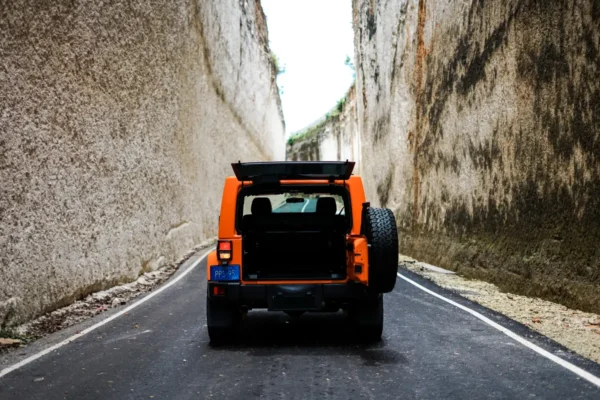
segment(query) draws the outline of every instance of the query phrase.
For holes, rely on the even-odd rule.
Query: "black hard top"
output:
[[[264,182],[284,180],[311,180],[315,179],[334,180],[347,180],[351,176],[355,163],[350,161],[286,161],[284,162],[265,162],[233,163],[232,167],[238,180],[243,181]]]

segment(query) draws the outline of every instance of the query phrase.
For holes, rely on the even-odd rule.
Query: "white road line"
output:
[[[599,387],[600,387],[600,378],[595,376],[588,372],[562,359],[532,343],[506,328],[493,321],[481,314],[469,308],[440,295],[426,288],[399,273],[398,272],[397,276],[418,288],[462,310],[467,312],[472,315],[508,336],[514,340],[563,367],[567,369],[584,379]]]
[[[305,213],[304,212],[306,208],[309,204],[310,202],[310,198],[309,200],[308,198],[306,203],[301,210],[301,213]]]
[[[134,303],[115,314],[103,320],[60,342],[37,353],[15,364],[0,371],[0,378],[42,357],[47,354],[64,346],[93,331],[132,310],[142,304],[159,294],[179,281],[200,264],[208,255],[211,249],[208,249],[204,255],[203,255],[188,268],[175,278],[167,283],[167,284],[152,292],[138,301]]]

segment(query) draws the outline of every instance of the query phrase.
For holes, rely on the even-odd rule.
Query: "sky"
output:
[[[280,89],[287,134],[288,136],[321,118],[343,97],[353,81],[353,72],[344,62],[347,56],[354,60],[351,0],[262,0],[261,4],[266,15],[271,50],[278,56],[280,66],[285,66],[285,72],[279,75],[277,80]]]

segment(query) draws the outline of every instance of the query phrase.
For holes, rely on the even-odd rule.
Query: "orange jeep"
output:
[[[398,261],[397,230],[394,215],[389,209],[373,208],[366,202],[361,177],[351,175],[355,162],[264,162],[231,164],[236,176],[226,178],[221,207],[217,249],[209,254],[207,268],[208,289],[207,294],[207,324],[211,343],[228,341],[237,330],[243,314],[252,309],[265,308],[271,311],[282,311],[294,316],[309,312],[346,310],[356,325],[358,336],[364,340],[375,341],[381,338],[383,326],[383,294],[392,291],[395,285]]]

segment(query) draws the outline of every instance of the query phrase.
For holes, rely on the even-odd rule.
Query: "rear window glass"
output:
[[[317,194],[313,193],[293,192],[295,193],[273,194],[247,195],[243,200],[243,215],[247,215],[251,214],[252,202],[257,198],[265,198],[269,200],[271,204],[272,213],[316,213],[317,205],[320,198],[331,198],[335,199],[336,209],[335,213],[338,215],[345,215],[344,199],[341,195],[333,194]]]

